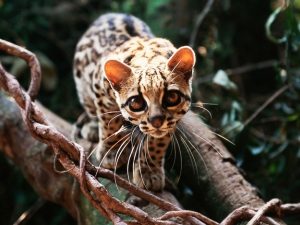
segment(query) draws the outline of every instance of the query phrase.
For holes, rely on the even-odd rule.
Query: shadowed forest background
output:
[[[126,0],[122,1],[112,0],[54,0],[50,1],[42,0],[27,1],[21,0],[0,1],[0,38],[24,46],[35,53],[40,60],[43,72],[43,83],[38,99],[47,107],[67,120],[73,123],[83,110],[79,104],[72,76],[72,62],[76,43],[92,21],[105,12],[121,12],[133,14],[146,22],[156,36],[167,38],[176,46],[191,45],[196,52],[197,60],[193,84],[193,102],[202,101],[211,114],[196,107],[192,107],[193,111],[198,113],[213,131],[232,141],[234,145],[224,141],[227,147],[235,157],[238,165],[246,174],[247,180],[258,188],[265,201],[275,197],[291,203],[300,201],[300,58],[299,50],[300,44],[300,0],[288,1],[288,6],[284,8],[285,0],[230,0],[214,1],[211,9],[197,30],[196,21],[206,3],[202,0]],[[38,197],[24,179],[19,170],[0,154],[0,224],[12,224],[22,212],[36,204]],[[50,203],[45,203],[27,224],[41,225],[76,224],[61,207]],[[26,63],[17,58],[1,55],[1,61],[27,88],[28,74]],[[193,195],[184,179],[180,179],[178,197],[187,209],[199,209],[198,202],[193,201]],[[196,38],[191,40],[195,28],[197,32]],[[300,224],[295,221],[290,224]],[[277,9],[282,6],[282,10]]]

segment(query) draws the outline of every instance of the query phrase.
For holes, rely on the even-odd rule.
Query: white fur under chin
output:
[[[161,138],[165,136],[170,132],[166,131],[161,131],[157,130],[157,131],[149,133],[148,134],[153,137],[156,138]]]

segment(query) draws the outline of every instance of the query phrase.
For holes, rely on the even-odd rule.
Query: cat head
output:
[[[104,65],[104,70],[106,77],[115,93],[117,103],[124,118],[133,124],[137,125],[142,132],[157,138],[163,137],[174,130],[177,122],[189,109],[191,101],[191,81],[193,68],[195,64],[195,55],[192,49],[187,45],[176,50],[170,58],[163,60],[158,64],[150,64],[140,67],[131,67],[117,60],[108,60]]]

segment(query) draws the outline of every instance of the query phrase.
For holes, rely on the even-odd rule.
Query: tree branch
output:
[[[210,10],[213,4],[214,0],[207,0],[207,2],[200,14],[197,16],[194,28],[193,28],[191,36],[189,45],[193,48],[195,47],[195,44],[198,32],[201,25],[204,19]]]
[[[31,97],[23,91],[17,81],[0,66],[0,84],[4,89],[6,91],[15,98],[21,110],[22,117],[33,136],[37,139],[51,146],[62,166],[79,182],[82,192],[99,211],[104,216],[109,219],[117,218],[115,212],[131,216],[141,223],[147,222],[149,224],[169,224],[169,221],[162,221],[150,217],[149,215],[138,208],[127,203],[121,202],[111,196],[102,186],[94,177],[91,173],[98,170],[100,175],[106,169],[100,168],[96,168],[88,162],[89,167],[87,167],[83,147],[71,141],[65,136],[54,128],[45,118],[43,114],[33,101],[31,101]],[[24,52],[22,48],[11,43],[6,50],[3,46],[7,43],[2,42],[2,49],[9,53],[12,47],[16,51]],[[185,218],[193,224],[203,224],[196,219],[190,218]],[[159,200],[156,201],[162,202],[166,205],[168,205],[167,201]],[[177,206],[173,205],[174,210],[180,210]],[[106,173],[114,174],[111,171],[106,170]],[[32,78],[31,82],[35,82],[37,80]],[[128,183],[130,188],[129,182],[123,180],[123,183]],[[31,84],[32,87],[38,87],[38,85],[35,86]],[[91,169],[87,173],[86,169]],[[102,204],[103,200],[106,204]]]
[[[24,126],[20,124],[20,115],[16,110],[12,111],[12,104],[0,93],[0,112],[2,120],[0,122],[0,146],[3,152],[21,166],[27,178],[40,195],[50,200],[61,204],[75,217],[78,210],[77,192],[70,192],[74,183],[71,176],[77,180],[83,194],[102,215],[115,224],[154,224],[169,225],[182,224],[176,220],[168,220],[173,217],[180,217],[183,221],[193,224],[201,224],[216,225],[216,222],[197,212],[183,211],[178,206],[135,186],[109,170],[96,167],[86,160],[83,147],[69,140],[70,131],[65,130],[61,132],[54,127],[71,127],[63,121],[63,126],[55,126],[61,119],[49,121],[50,115],[46,117],[38,104],[33,102],[39,86],[31,83],[39,81],[39,75],[32,75],[29,93],[24,92],[15,78],[4,70],[0,63],[0,87],[13,97],[19,107],[23,119],[32,136],[50,147],[33,140],[26,131]],[[198,170],[201,171],[199,185],[189,181],[190,176],[186,176],[186,180],[198,192],[204,191],[202,196],[207,209],[211,208],[212,215],[222,217],[239,207],[245,205],[254,208],[258,208],[264,205],[263,201],[258,197],[254,188],[243,178],[234,164],[234,160],[222,144],[202,122],[197,116],[189,111],[178,125],[181,134],[187,142],[193,146],[193,151],[200,155],[202,160],[196,164]],[[159,216],[152,216],[147,212],[135,206],[117,199],[111,195],[95,175],[98,170],[98,177],[104,177],[114,182],[131,193],[156,205],[163,210]],[[24,52],[23,48],[11,44],[5,49],[6,42],[0,40],[0,49],[4,50],[9,53],[13,47],[16,55],[20,56],[18,52]],[[54,158],[58,160],[67,174],[58,174],[53,167]],[[126,215],[136,221],[124,221],[118,214]],[[29,62],[33,55],[27,54],[23,57]],[[40,74],[39,69],[32,69],[32,73]],[[259,216],[258,220],[264,220],[265,216]],[[38,65],[29,65],[33,68],[38,68]],[[191,174],[189,167],[186,171]],[[299,208],[293,211],[299,212]]]

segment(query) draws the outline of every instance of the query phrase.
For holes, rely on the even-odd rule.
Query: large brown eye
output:
[[[144,100],[142,96],[138,95],[139,96],[134,96],[128,99],[128,105],[130,110],[134,112],[137,112],[142,111],[146,108],[146,104],[147,105],[145,100]]]
[[[175,106],[181,103],[182,99],[181,95],[182,95],[179,91],[175,90],[169,90],[171,91],[167,91],[164,97],[164,103],[166,107],[170,107]]]

